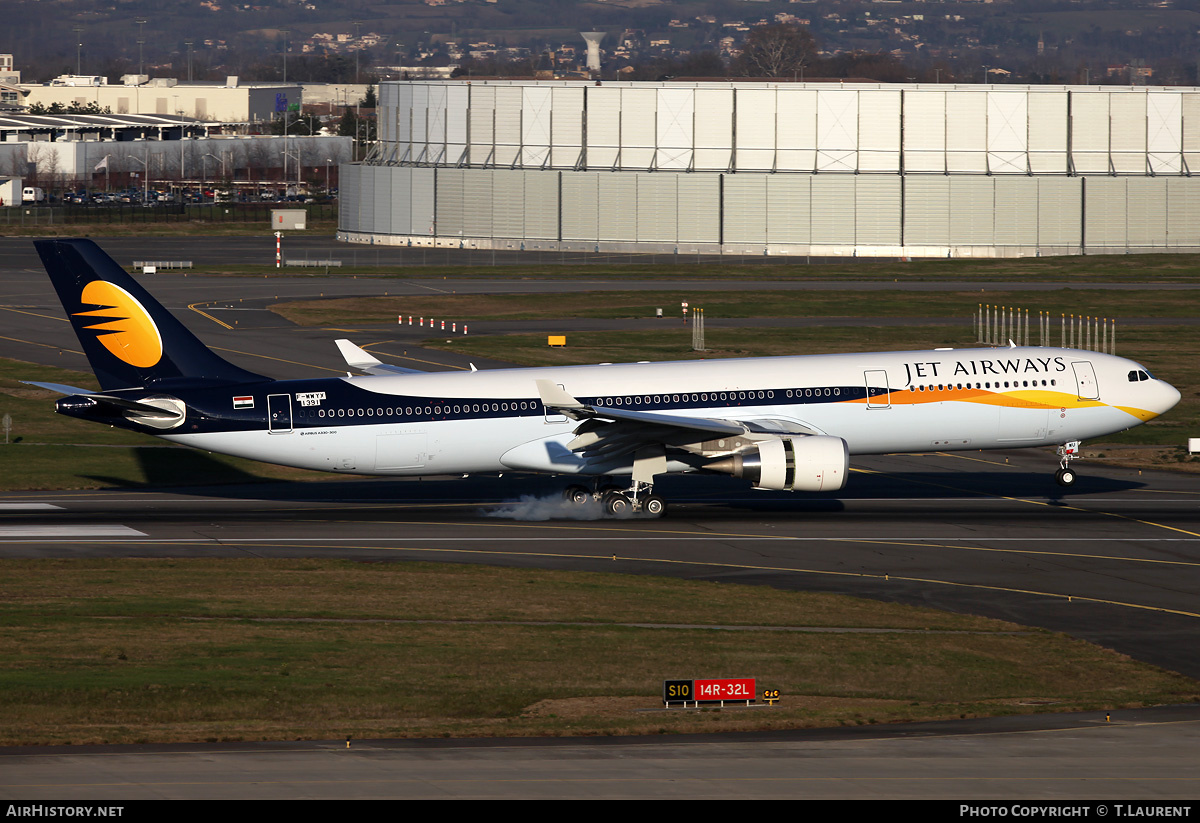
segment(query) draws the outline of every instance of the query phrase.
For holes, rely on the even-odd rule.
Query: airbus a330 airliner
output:
[[[73,239],[34,242],[101,386],[99,392],[52,384],[37,384],[69,395],[56,401],[58,413],[143,432],[201,449],[295,467],[370,475],[535,472],[582,478],[566,492],[577,503],[599,496],[610,514],[638,511],[661,516],[667,503],[652,491],[655,479],[667,473],[715,472],[741,477],[759,489],[832,492],[845,487],[850,455],[1059,445],[1058,483],[1071,485],[1079,441],[1119,432],[1157,417],[1177,404],[1181,393],[1129,359],[1087,351],[1041,347],[984,348],[426,373],[386,365],[349,341],[336,341],[347,363],[365,376],[278,381],[242,369],[215,355],[92,241]],[[629,487],[601,485],[631,476]]]

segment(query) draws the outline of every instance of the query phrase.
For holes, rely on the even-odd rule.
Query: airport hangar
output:
[[[381,83],[377,145],[365,162],[342,166],[339,238],[351,242],[454,248],[710,254],[891,257],[989,257],[1200,251],[1200,141],[1200,87],[1163,87],[700,82],[418,81]]]

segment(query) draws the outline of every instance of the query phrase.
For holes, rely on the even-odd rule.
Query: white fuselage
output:
[[[1022,348],[919,351],[603,365],[355,377],[342,378],[359,400],[349,405],[289,397],[292,420],[279,428],[163,436],[170,440],[218,452],[304,468],[365,474],[418,475],[526,470],[569,474],[628,473],[628,465],[595,467],[567,450],[578,423],[544,410],[534,380],[550,380],[589,406],[743,422],[767,421],[803,432],[843,438],[852,454],[1006,448],[1055,444],[1112,434],[1147,421],[1175,405],[1180,395],[1172,386],[1148,376],[1138,363],[1115,356],[1069,349],[1026,347]],[[668,471],[685,471],[689,466],[669,460]],[[267,407],[267,397],[255,397],[260,409]]]

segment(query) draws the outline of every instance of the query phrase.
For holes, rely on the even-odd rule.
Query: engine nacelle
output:
[[[704,466],[705,469],[727,473],[749,480],[755,488],[762,489],[796,491],[834,491],[842,489],[845,485],[848,473],[848,448],[846,442],[837,436],[810,436],[776,438],[758,442],[755,447]]]

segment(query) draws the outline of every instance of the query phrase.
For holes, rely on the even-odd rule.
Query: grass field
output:
[[[1200,684],[1065,636],[980,618],[829,595],[647,577],[427,564],[364,564],[327,560],[80,560],[0,560],[0,745],[318,738],[679,733],[847,725],[1179,703],[1200,699]],[[749,675],[784,695],[780,706],[756,711],[657,712],[664,678]]]
[[[575,318],[652,318],[661,307],[667,320],[679,321],[682,301],[714,318],[803,317],[959,317],[968,329],[981,302],[992,306],[1019,307],[1031,311],[1031,331],[1036,330],[1039,310],[1050,313],[1053,341],[1060,341],[1063,316],[1170,318],[1195,315],[1187,307],[1200,307],[1200,290],[1115,292],[1074,288],[1055,291],[922,292],[912,291],[740,291],[692,293],[676,291],[612,291],[569,294],[443,295],[389,297],[363,297],[280,303],[270,309],[298,324],[310,326],[385,323],[394,323],[399,315],[462,321],[569,320]]]
[[[1200,700],[1200,684],[1062,635],[976,618],[838,597],[655,578],[421,564],[360,564],[322,560],[3,560],[0,570],[0,745],[310,738],[682,733],[865,724],[1036,712],[1103,709]],[[691,353],[691,333],[675,321],[651,332],[569,333],[567,349],[547,349],[544,335],[429,340],[450,350],[530,365],[971,346],[975,293],[923,296],[905,307],[887,308],[888,296],[770,294],[721,296],[706,306],[712,317],[882,315],[963,317],[961,326],[709,329],[707,353]],[[65,488],[187,484],[329,477],[173,448],[154,439],[54,415],[52,394],[18,382],[33,379],[95,388],[91,376],[0,359],[0,412],[12,415],[14,443],[5,447],[0,489]],[[1141,360],[1184,392],[1184,403],[1165,418],[1113,439],[1120,442],[1177,443],[1200,427],[1200,371],[1192,326],[1120,326],[1119,352]],[[751,676],[784,694],[780,706],[756,711],[657,712],[662,679],[694,676]],[[1118,304],[1125,316],[1176,317],[1194,313],[1197,293],[1072,293],[1007,294],[1010,301],[1053,311],[1068,298],[1079,314]],[[562,298],[511,303],[450,296],[424,304],[431,315],[473,311],[490,318],[564,316]],[[323,325],[395,320],[396,306],[324,302],[302,321]],[[645,316],[667,294],[603,296],[584,305],[596,317]],[[1050,269],[1007,260],[1000,277],[1085,277],[1077,261],[1058,261]],[[1196,261],[1171,260],[1151,276],[1200,283]],[[1115,259],[1102,277],[1133,278],[1128,259]],[[853,277],[885,278],[883,265],[869,264]],[[952,270],[931,262],[920,277],[949,277]],[[954,276],[990,268],[968,261]],[[531,276],[562,276],[562,268],[544,267]]]
[[[771,280],[832,281],[847,280],[908,282],[917,281],[948,281],[1034,283],[1054,282],[1083,287],[1100,283],[1194,283],[1200,286],[1200,254],[1117,255],[999,259],[916,259],[906,262],[861,259],[834,263],[812,263],[801,260],[725,257],[719,263],[691,261],[670,255],[602,254],[555,258],[552,253],[525,254],[516,262],[509,256],[501,255],[497,266],[489,252],[433,249],[405,249],[403,256],[414,265],[389,265],[379,249],[348,244],[336,256],[344,261],[340,275],[429,280],[460,278],[649,280]],[[274,276],[280,273],[271,265],[217,265],[207,269],[212,274]]]

